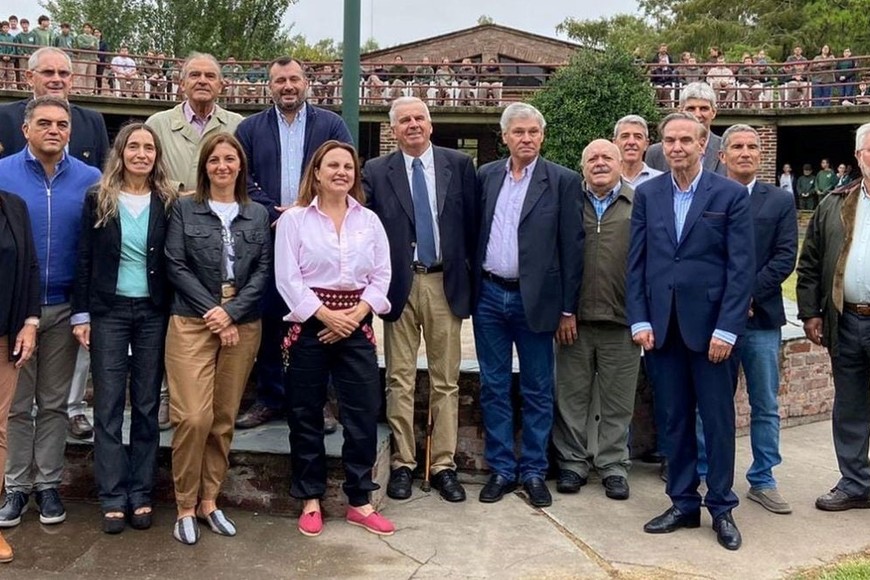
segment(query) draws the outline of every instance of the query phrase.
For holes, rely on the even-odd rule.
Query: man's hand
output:
[[[215,306],[205,313],[203,317],[209,330],[216,334],[220,333],[231,325],[233,321],[231,318],[221,306]]]
[[[87,350],[89,350],[90,339],[90,335],[91,327],[89,323],[79,324],[74,326],[72,331],[76,339],[81,346]]]
[[[823,327],[823,317],[813,317],[804,320],[803,327],[806,337],[812,342],[817,345],[822,345]]]
[[[733,349],[732,345],[720,339],[713,337],[711,339],[708,354],[708,359],[714,363],[719,363],[728,359]]]
[[[289,206],[274,206],[274,208],[279,214],[283,214],[284,212],[292,207],[292,205],[287,205]],[[276,219],[273,223],[272,221],[271,227],[275,228],[278,220]]]
[[[652,330],[643,330],[632,336],[633,343],[640,345],[645,351],[649,351],[654,348],[655,342],[654,334]]]
[[[574,343],[578,336],[577,332],[576,315],[565,315],[563,314],[560,319],[559,326],[556,333],[556,340],[559,345],[570,345]]]

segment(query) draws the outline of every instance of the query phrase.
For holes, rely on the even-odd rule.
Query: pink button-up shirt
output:
[[[390,256],[388,240],[379,218],[348,195],[348,209],[339,233],[335,229],[333,220],[319,209],[317,196],[307,208],[297,206],[286,210],[276,224],[275,266],[277,288],[291,312],[284,319],[291,322],[305,322],[323,305],[311,288],[320,288],[334,290],[363,290],[361,299],[368,303],[375,314],[390,312],[391,306],[386,296],[391,276]]]

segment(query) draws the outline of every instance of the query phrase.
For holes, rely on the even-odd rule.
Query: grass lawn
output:
[[[791,576],[791,580],[865,580],[870,578],[870,550],[853,555],[847,556],[834,563],[819,567],[803,571]]]

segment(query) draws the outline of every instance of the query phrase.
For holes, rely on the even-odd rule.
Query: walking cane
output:
[[[427,422],[425,452],[425,469],[424,478],[421,484],[421,491],[426,492],[431,491],[430,477],[431,459],[431,448],[433,425],[431,403],[431,399],[428,405]]]

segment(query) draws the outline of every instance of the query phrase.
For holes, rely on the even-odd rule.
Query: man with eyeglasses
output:
[[[46,95],[51,95],[67,100],[72,85],[73,73],[72,64],[68,55],[58,48],[44,47],[33,53],[29,58],[25,79],[32,89],[32,97],[27,99],[0,106],[0,142],[3,146],[0,158],[21,151],[27,145],[24,136],[20,129],[23,124],[25,107],[31,99]],[[72,132],[68,147],[68,154],[100,170],[109,149],[108,136],[104,119],[100,113],[70,103]]]

